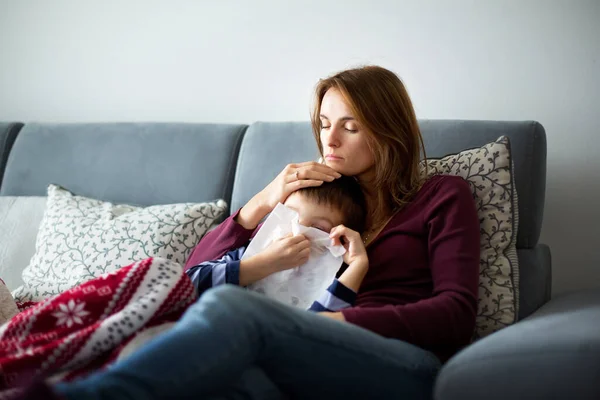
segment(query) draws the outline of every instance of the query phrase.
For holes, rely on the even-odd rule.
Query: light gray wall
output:
[[[396,71],[406,82],[420,118],[536,119],[546,127],[548,138],[548,184],[546,214],[542,240],[551,245],[554,257],[554,293],[600,285],[600,184],[597,177],[600,127],[600,1],[520,0],[492,1],[464,0],[448,1],[226,1],[60,1],[0,0],[0,119],[30,121],[130,121],[251,122],[257,120],[307,120],[311,91],[317,79],[337,70],[363,63],[377,63]]]

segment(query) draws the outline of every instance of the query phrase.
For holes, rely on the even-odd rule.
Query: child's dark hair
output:
[[[321,186],[304,188],[296,191],[319,204],[325,204],[340,210],[344,218],[343,224],[347,227],[360,233],[364,232],[366,221],[366,202],[360,185],[354,177],[343,176],[331,182],[324,182]]]

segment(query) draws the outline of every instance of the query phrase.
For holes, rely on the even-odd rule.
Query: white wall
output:
[[[420,118],[451,118],[512,120],[535,119],[545,126],[548,137],[548,172],[546,212],[542,240],[550,245],[554,256],[554,293],[600,285],[600,184],[598,179],[600,144],[600,1],[520,0],[493,1],[240,1],[59,1],[0,0],[0,120],[45,121],[172,121],[249,123],[256,120],[307,120],[311,90],[318,79],[340,69],[364,63],[377,63],[396,71],[406,82]]]

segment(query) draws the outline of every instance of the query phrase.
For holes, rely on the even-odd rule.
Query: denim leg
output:
[[[229,386],[224,390],[220,390],[216,395],[207,397],[207,400],[285,400],[289,399],[272,381],[263,370],[257,367],[253,367],[243,372],[242,375],[234,385]]]
[[[429,399],[440,363],[432,354],[402,341],[387,339],[358,327],[284,305],[238,287],[227,285],[207,291],[185,314],[172,330],[153,340],[129,358],[109,369],[73,383],[57,385],[57,391],[69,399],[157,399],[169,396],[181,398],[195,398],[224,393],[238,381],[245,371],[259,366],[283,393],[300,398],[378,398]]]

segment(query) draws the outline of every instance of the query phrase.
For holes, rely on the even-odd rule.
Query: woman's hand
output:
[[[240,211],[235,221],[247,229],[255,229],[262,218],[272,211],[279,202],[283,203],[291,193],[301,188],[319,186],[325,181],[330,182],[342,175],[326,165],[315,162],[306,162],[297,164],[290,164],[285,167],[278,176],[261,191],[250,200]]]
[[[344,262],[349,265],[338,279],[345,286],[357,293],[368,271],[369,264],[367,252],[359,233],[342,225],[339,225],[331,230],[330,235],[334,245],[341,244],[345,247],[346,251],[343,257]]]
[[[345,319],[342,313],[340,312],[329,312],[325,311],[327,312],[319,312],[318,314],[322,316],[328,317],[328,318],[340,321],[345,322]]]
[[[319,186],[325,181],[330,182],[342,176],[327,165],[314,162],[307,162],[296,164],[288,164],[282,171],[270,184],[265,187],[261,193],[264,203],[272,210],[279,202],[283,203],[291,193],[302,188]]]

